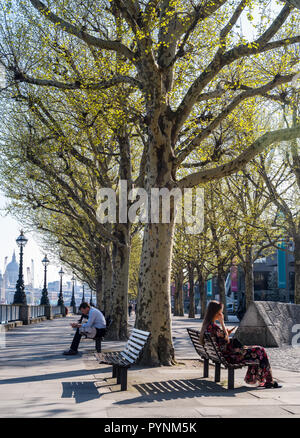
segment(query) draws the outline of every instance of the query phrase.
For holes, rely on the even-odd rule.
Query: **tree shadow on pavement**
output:
[[[253,388],[243,386],[232,390],[229,390],[217,383],[205,380],[198,379],[180,379],[156,382],[152,382],[132,385],[140,394],[138,397],[116,402],[115,404],[129,404],[143,401],[145,402],[162,401],[198,397],[209,397],[213,396],[216,397],[220,396],[224,397],[234,397],[239,393],[247,392],[253,390]]]

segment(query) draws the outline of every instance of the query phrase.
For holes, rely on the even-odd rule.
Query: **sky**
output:
[[[12,216],[5,216],[3,210],[4,206],[8,201],[0,190],[0,271],[4,274],[4,260],[7,255],[9,263],[11,261],[14,249],[16,252],[16,258],[19,263],[19,249],[15,239],[20,235],[20,231],[22,228],[22,224],[17,222]],[[24,233],[28,241],[24,249],[24,276],[25,284],[27,281],[26,268],[31,266],[31,259],[34,259],[35,281],[34,287],[41,287],[43,282],[44,272],[44,268],[41,261],[44,257],[44,253],[40,249],[38,245],[35,241],[31,233]],[[47,272],[48,272],[47,279],[49,281],[56,281],[60,278],[58,274],[61,266],[56,266],[50,263]],[[69,281],[71,277],[65,274],[64,278],[64,282]],[[48,258],[51,263],[51,254],[47,254]]]

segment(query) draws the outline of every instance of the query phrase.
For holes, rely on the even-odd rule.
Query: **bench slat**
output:
[[[231,367],[230,366],[226,359],[223,355],[220,349],[218,344],[214,341],[213,337],[208,333],[204,333],[205,341],[205,345],[204,347],[206,351],[207,351],[209,356],[211,356],[214,361],[221,363],[227,368]]]
[[[143,348],[144,344],[143,345],[141,344],[136,343],[136,342],[131,339],[130,338],[127,342],[127,344],[132,346],[133,347],[138,350],[141,350]]]
[[[128,339],[131,340],[133,342],[134,342],[142,346],[144,346],[147,341],[148,340],[144,340],[137,338],[136,338],[132,336]]]
[[[135,362],[135,359],[134,359],[130,357],[122,351],[121,354],[127,361],[131,363],[131,364]]]
[[[136,355],[131,352],[129,350],[121,352],[125,354],[124,355],[128,356],[131,360],[133,360],[132,364],[133,362],[134,364],[137,360],[139,355]]]
[[[151,332],[144,331],[134,328],[132,331],[132,333],[138,333],[143,335],[147,337],[149,337],[150,333]]]
[[[124,350],[119,352],[111,352],[103,353],[98,356],[100,363],[106,363],[111,365],[115,365],[121,367],[129,367],[136,362],[142,351],[150,335],[147,331],[142,333],[147,333],[147,336],[141,333],[137,333],[137,329],[134,329],[129,339],[128,340]]]
[[[140,355],[141,349],[137,350],[134,345],[133,347],[130,343],[128,346],[127,344],[127,349],[132,351],[136,354],[138,355],[139,353]]]
[[[209,359],[209,357],[204,347],[200,341],[200,331],[193,329],[188,328],[187,330],[194,347],[199,356],[204,359]]]
[[[144,344],[145,346],[146,341],[136,338],[132,336],[128,339],[128,342],[130,342],[138,347],[142,347],[143,348]]]
[[[130,337],[133,336],[136,338],[138,338],[142,340],[147,341],[148,338],[149,337],[142,334],[134,332],[135,333],[132,333]]]
[[[134,349],[134,348],[130,346],[125,346],[127,347],[123,350],[126,354],[130,354],[132,356],[138,357],[138,356],[140,353],[141,352]]]

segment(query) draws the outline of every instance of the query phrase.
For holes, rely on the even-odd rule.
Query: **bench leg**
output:
[[[209,377],[209,361],[208,359],[204,359],[204,374],[203,376],[204,378]]]
[[[121,380],[121,370],[122,368],[118,366],[116,366],[116,372],[117,384],[120,384]]]
[[[112,378],[117,378],[117,373],[118,367],[115,365],[113,365],[112,368]]]
[[[101,338],[96,338],[95,343],[96,352],[100,353],[101,351]]]
[[[121,367],[120,370],[120,379],[121,387],[121,391],[126,391],[127,389],[127,371],[128,369],[124,367]]]
[[[234,368],[228,368],[228,389],[234,389]]]
[[[221,372],[221,364],[219,363],[215,363],[215,382],[220,382]]]

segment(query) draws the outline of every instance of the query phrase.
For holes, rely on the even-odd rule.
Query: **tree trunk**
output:
[[[171,365],[174,361],[174,349],[172,341],[171,326],[170,283],[170,275],[174,224],[161,224],[149,223],[145,227],[140,269],[136,324],[136,328],[151,332],[151,337],[143,354],[142,363],[155,366],[162,365]]]
[[[113,313],[112,304],[111,290],[112,284],[112,265],[110,253],[108,248],[104,248],[102,251],[102,258],[101,256],[102,264],[102,282],[103,304],[103,309],[106,316],[112,316]]]
[[[226,294],[225,283],[226,277],[223,266],[219,265],[218,268],[217,276],[217,280],[219,296],[220,297],[219,299],[220,303],[223,303],[224,307],[223,311],[224,315],[224,320],[226,321],[228,320],[227,315],[226,298]]]
[[[188,264],[188,270],[189,290],[189,318],[195,318],[195,301],[194,282],[194,266],[190,264]]]
[[[177,272],[175,278],[175,286],[174,307],[174,316],[184,316],[183,297],[183,283],[184,277],[182,268],[180,268]]]
[[[142,363],[149,365],[172,365],[175,361],[175,355],[172,340],[171,317],[170,281],[174,224],[174,204],[173,199],[170,204],[170,221],[162,220],[161,210],[162,202],[160,202],[160,211],[158,224],[149,217],[149,222],[145,225],[139,277],[138,310],[136,321],[136,328],[151,332],[151,337],[142,356]],[[168,106],[162,103],[162,95],[156,91],[161,90],[161,74],[155,74],[149,83],[149,77],[145,78],[149,84],[149,90],[152,94],[155,89],[154,99],[147,108],[148,130],[148,144],[146,164],[146,189],[148,196],[151,196],[151,188],[166,188],[170,190],[175,186],[173,177],[174,149],[171,139],[172,123]],[[152,201],[149,205],[152,214]]]
[[[96,299],[97,307],[101,310],[103,310],[103,286],[102,281],[103,283],[102,276],[102,270],[100,265],[99,269],[96,270],[96,279],[95,283],[96,287]]]
[[[128,340],[128,296],[129,274],[130,246],[130,229],[128,224],[118,224],[114,233],[118,238],[119,242],[124,243],[124,246],[113,244],[112,257],[112,265],[113,271],[111,292],[112,290],[112,323],[107,337],[110,339],[119,340]]]
[[[201,305],[200,314],[200,318],[203,319],[204,317],[207,305],[207,294],[205,286],[205,279],[202,274],[200,267],[197,267],[198,282],[199,286],[200,300],[200,307]]]
[[[246,247],[245,260],[244,268],[245,280],[245,290],[246,310],[247,310],[252,302],[254,301],[254,281],[253,268],[252,247]]]
[[[294,242],[295,248],[294,246],[295,270],[295,283],[294,300],[295,304],[300,304],[300,235],[295,237]]]

